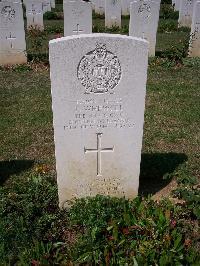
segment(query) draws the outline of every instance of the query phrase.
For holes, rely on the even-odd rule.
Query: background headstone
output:
[[[36,28],[40,30],[43,30],[44,28],[43,18],[43,14],[42,1],[34,0],[27,0],[26,3],[26,8],[27,26],[28,30],[31,27]]]
[[[148,56],[148,43],[144,40],[127,36],[107,34],[91,34],[87,35],[73,36],[50,41],[50,58],[53,112],[54,120],[54,134],[56,155],[57,175],[60,207],[64,207],[66,201],[71,199],[99,194],[122,197],[132,198],[137,195],[138,190],[142,142],[145,98]]]
[[[146,1],[135,1],[131,3],[130,8],[130,15],[129,34],[130,36],[139,37],[148,40],[149,44],[149,55],[151,56],[155,56],[156,37],[158,25],[159,18],[160,2],[161,1],[156,0],[154,1],[148,0]]]
[[[174,10],[177,11],[179,11],[180,7],[180,1],[182,0],[177,0],[173,1],[175,2]]]
[[[65,1],[64,2],[64,34],[65,36],[83,34],[87,34],[92,33],[92,5],[90,2],[86,2],[79,0],[67,0]]]
[[[49,11],[51,11],[51,1],[49,0],[42,0],[43,13],[45,13]]]
[[[192,23],[190,38],[189,55],[189,56],[194,57],[200,57],[200,1],[199,1],[195,3],[194,8]]]
[[[121,0],[122,15],[126,16],[130,14],[130,3],[134,0]]]
[[[55,8],[55,0],[51,0],[51,7],[54,8]]]
[[[21,1],[10,1],[4,0],[0,2],[0,65],[9,65],[25,63],[27,62],[26,53],[26,47],[23,14],[22,5]]]
[[[180,3],[179,16],[178,23],[179,27],[191,27],[192,22],[193,8],[195,0],[181,0]]]
[[[95,13],[100,15],[104,15],[105,13],[105,0],[95,0]]]
[[[121,0],[105,0],[105,26],[109,28],[116,26],[121,28]]]

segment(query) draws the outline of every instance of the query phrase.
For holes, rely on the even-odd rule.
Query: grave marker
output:
[[[192,21],[193,8],[195,0],[181,0],[180,3],[179,17],[178,22],[179,27],[191,27]]]
[[[193,15],[191,31],[190,38],[189,52],[189,56],[194,57],[200,57],[200,1],[197,1],[194,6],[194,11]]]
[[[42,0],[42,7],[43,13],[45,13],[49,11],[51,11],[51,1],[49,0]]]
[[[83,33],[85,34],[92,33],[92,4],[88,2],[86,2],[79,0],[67,0],[65,1],[64,2],[64,35],[67,36]]]
[[[27,26],[28,30],[31,27],[39,29],[37,30],[42,30],[44,29],[43,16],[43,8],[42,1],[40,2],[36,0],[27,0],[26,3],[26,8]]]
[[[100,15],[104,15],[105,13],[105,0],[95,0],[95,4],[94,2],[95,8],[95,13]]]
[[[121,0],[121,4],[122,14],[123,16],[127,16],[130,15],[130,3],[133,1],[131,0]]]
[[[55,8],[55,0],[51,0],[51,7],[54,8]]]
[[[131,3],[130,8],[130,16],[129,31],[129,35],[131,36],[138,37],[146,39],[149,43],[149,55],[154,57],[155,53],[156,37],[158,25],[159,17],[160,1],[158,0],[153,1],[151,0],[144,0],[142,1],[135,1]]]
[[[9,65],[25,63],[27,62],[26,53],[25,54],[26,47],[23,16],[22,5],[21,1],[14,1],[4,0],[0,2],[0,65]]]
[[[122,28],[121,27],[121,0],[105,0],[105,26],[109,28],[116,27],[114,26]]]
[[[57,175],[60,207],[65,207],[69,199],[89,196],[94,196],[98,194],[130,198],[136,197],[138,191],[144,115],[148,54],[148,42],[142,39],[119,35],[105,34],[85,34],[83,35],[66,37],[50,41],[50,58],[53,112],[54,122],[54,135],[56,155]]]

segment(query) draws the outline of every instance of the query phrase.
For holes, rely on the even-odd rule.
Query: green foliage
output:
[[[101,14],[103,15],[95,13],[94,9],[92,13],[92,18],[95,19],[105,19],[105,14]]]
[[[46,32],[43,32],[35,28],[30,28],[27,35],[27,40],[30,44],[30,47],[28,52],[31,54],[33,59],[36,60],[41,59],[44,53],[43,46],[44,40],[46,40],[47,36],[46,37]]]
[[[131,265],[135,263],[135,265],[151,265],[157,262],[159,265],[188,264],[188,255],[194,263],[197,259],[197,255],[191,255],[192,250],[187,249],[184,245],[184,235],[180,233],[179,227],[177,225],[177,216],[181,210],[176,209],[170,202],[164,201],[158,204],[151,200],[143,200],[139,198],[132,201],[128,201],[124,199],[120,199],[98,196],[95,198],[90,198],[78,200],[72,207],[69,213],[72,224],[83,228],[83,232],[73,249],[72,256],[76,263],[91,265],[95,264],[106,265]]]
[[[161,19],[159,22],[158,28],[158,32],[162,32],[160,33],[167,32],[165,33],[170,32],[177,31],[178,27],[178,25],[177,21],[173,20],[165,20]]]
[[[47,11],[44,15],[44,19],[49,20],[53,20],[62,19],[60,17],[56,12],[52,11]]]
[[[30,65],[26,64],[21,64],[23,65],[17,65],[12,68],[14,70],[12,71],[19,72],[25,72],[32,71],[32,69]]]
[[[167,19],[172,19],[177,20],[179,16],[179,12],[178,11],[174,11],[174,9],[172,5],[166,4],[162,4],[160,10],[160,18]]]
[[[200,58],[196,57],[197,58],[185,58],[183,61],[184,65],[188,67],[193,67],[200,68]]]
[[[183,64],[183,59],[187,57],[188,53],[189,39],[189,35],[184,41],[180,41],[175,45],[170,48],[172,49],[166,50],[160,54],[160,56],[165,58],[169,60],[171,62],[177,64]]]

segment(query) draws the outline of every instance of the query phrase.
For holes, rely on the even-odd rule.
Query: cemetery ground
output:
[[[200,203],[198,180],[200,175],[199,166],[199,108],[200,60],[185,58],[186,53],[184,40],[188,38],[188,31],[184,29],[168,29],[169,25],[176,25],[176,21],[167,20],[159,22],[165,24],[158,34],[157,57],[149,59],[145,120],[140,180],[139,197],[131,201],[120,199],[98,196],[94,198],[82,199],[74,202],[70,210],[59,210],[58,206],[52,121],[49,67],[47,63],[47,40],[58,34],[62,34],[62,20],[48,20],[44,21],[51,29],[39,35],[38,42],[30,38],[39,32],[32,31],[29,37],[28,57],[35,60],[26,65],[0,69],[0,111],[1,115],[0,132],[1,136],[0,187],[0,265],[136,265],[199,265],[199,229],[198,220],[200,216],[199,201]],[[96,18],[98,28],[102,18]],[[119,29],[110,29],[115,33]],[[38,50],[42,42],[42,50]],[[125,18],[122,23],[127,23]]]

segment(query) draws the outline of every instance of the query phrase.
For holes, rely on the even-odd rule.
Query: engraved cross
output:
[[[77,28],[74,30],[72,31],[78,34],[81,32],[83,32],[83,30],[80,30],[79,25],[80,24],[77,24]]]
[[[97,153],[97,176],[101,176],[101,153],[104,152],[112,152],[114,151],[114,147],[110,148],[102,148],[101,141],[101,139],[103,134],[101,133],[97,133],[97,148],[95,149],[88,149],[84,147],[84,151],[85,155],[87,153]]]
[[[13,42],[11,42],[17,38],[13,36],[12,35],[10,31],[10,36],[5,38],[9,41],[10,41],[10,45],[12,46],[10,46],[12,50],[13,46]]]

